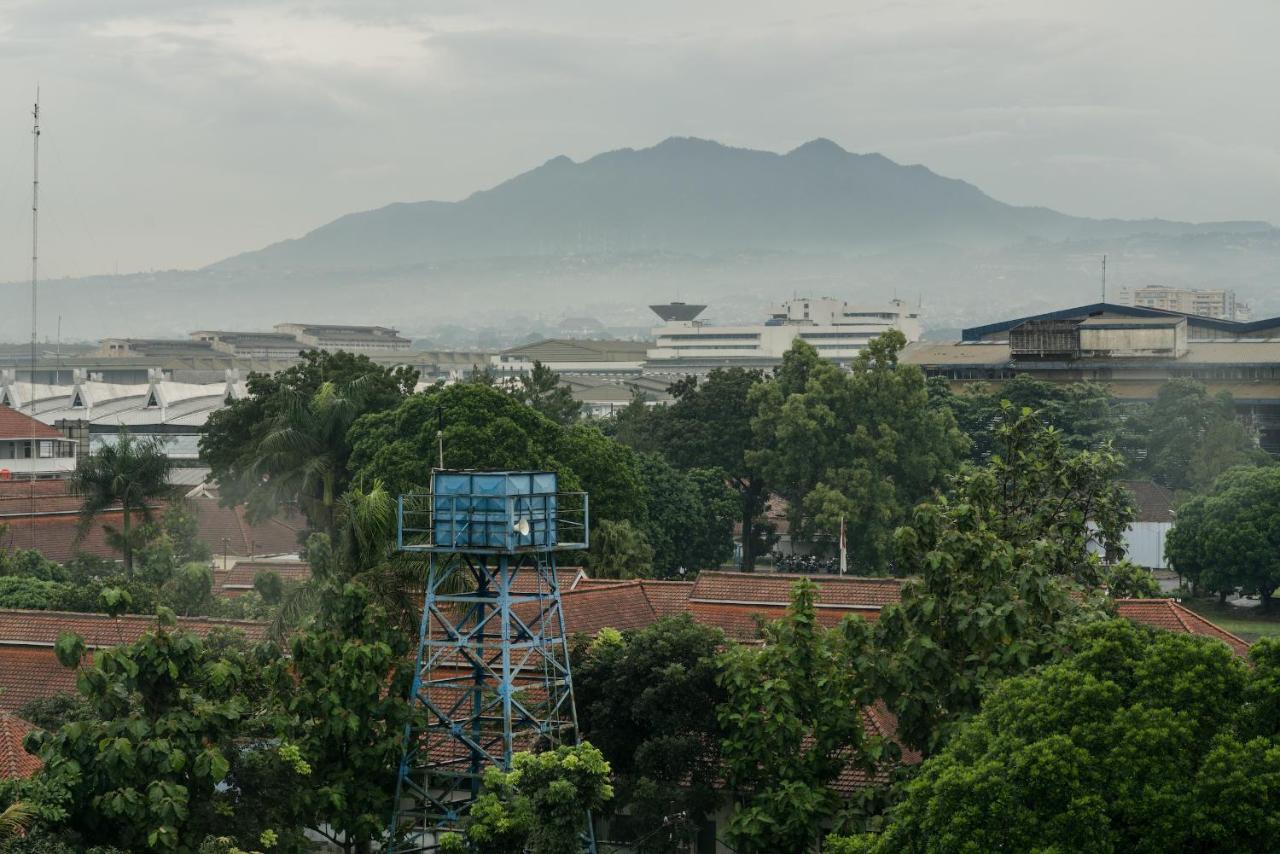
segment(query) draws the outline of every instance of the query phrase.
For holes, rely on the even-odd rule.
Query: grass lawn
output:
[[[1219,603],[1215,597],[1205,599],[1184,599],[1183,604],[1230,632],[1249,642],[1253,642],[1264,636],[1280,635],[1280,610],[1275,610],[1271,616],[1263,616],[1259,607],[1248,608]]]

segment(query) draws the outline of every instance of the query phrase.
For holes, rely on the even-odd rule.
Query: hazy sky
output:
[[[994,0],[990,2],[861,2],[857,0],[652,0],[646,1],[353,0],[326,2],[246,0],[0,0],[0,280],[23,278],[29,262],[30,101],[39,80],[44,108],[42,234],[43,270],[50,276],[197,266],[306,231],[344,213],[400,200],[457,199],[562,153],[580,159],[610,148],[648,146],[670,135],[700,135],[740,146],[785,150],[817,135],[971,181],[1002,200],[1097,216],[1280,220],[1280,3],[1275,0]]]

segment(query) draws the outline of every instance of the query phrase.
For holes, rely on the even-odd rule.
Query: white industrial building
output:
[[[803,340],[810,344],[824,357],[837,362],[850,362],[873,339],[891,329],[901,330],[908,342],[919,341],[922,331],[919,313],[898,299],[882,306],[858,306],[833,298],[798,297],[783,303],[760,325],[711,325],[696,319],[705,306],[674,303],[650,307],[666,322],[652,330],[655,342],[646,355],[645,373],[685,375],[727,366],[770,367],[777,365],[796,340]]]
[[[236,371],[227,371],[224,381],[216,383],[184,383],[165,379],[159,370],[151,370],[148,382],[136,384],[103,383],[86,379],[83,372],[77,371],[71,384],[35,384],[14,379],[12,371],[0,372],[0,403],[75,438],[86,452],[116,441],[122,426],[135,436],[152,436],[164,441],[168,455],[176,459],[197,459],[199,433],[211,413],[225,406],[228,401],[247,396],[247,389]]]

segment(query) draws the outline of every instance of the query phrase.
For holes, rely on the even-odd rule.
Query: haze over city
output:
[[[29,105],[41,84],[45,130],[43,270],[51,278],[200,266],[306,232],[344,214],[400,201],[457,200],[561,154],[579,160],[613,148],[650,146],[671,135],[700,136],[735,146],[784,151],[815,137],[828,137],[852,152],[875,152],[973,183],[999,200],[1094,217],[1280,221],[1280,113],[1268,107],[1280,62],[1271,42],[1280,26],[1280,9],[1267,0],[1238,0],[1225,15],[1213,4],[1190,2],[943,2],[649,3],[642,8],[576,3],[250,2],[11,0],[0,11],[0,128],[0,281],[21,281],[28,273]]]

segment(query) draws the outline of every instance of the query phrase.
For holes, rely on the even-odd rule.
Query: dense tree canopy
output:
[[[1262,597],[1264,608],[1271,608],[1275,589],[1280,586],[1280,466],[1246,467],[1231,469],[1215,481],[1208,494],[1195,497],[1180,507],[1175,525],[1167,537],[1166,550],[1173,567],[1205,591],[1226,593],[1239,589]]]
[[[945,394],[944,399],[955,414],[958,426],[972,441],[970,452],[975,462],[984,463],[996,450],[996,429],[1001,420],[1001,408],[1006,402],[1016,410],[1027,409],[1037,412],[1045,423],[1059,431],[1066,446],[1075,450],[1098,449],[1109,442],[1115,442],[1120,436],[1122,420],[1120,412],[1105,385],[1089,382],[1063,384],[1037,380],[1026,374],[1021,374],[997,385],[979,385],[955,394]]]
[[[862,723],[863,676],[852,665],[867,642],[867,629],[860,619],[847,620],[843,631],[828,630],[819,625],[815,605],[816,586],[808,580],[796,582],[786,616],[763,627],[764,647],[731,646],[721,657],[719,680],[726,696],[717,713],[723,737],[721,749],[727,780],[738,799],[727,833],[735,844],[751,851],[807,852],[820,840],[824,824],[836,816],[842,802],[832,787],[842,770],[850,765],[868,772],[878,764],[882,744],[867,742]]]
[[[1236,465],[1269,463],[1269,457],[1257,447],[1256,439],[1237,418],[1233,398],[1226,390],[1214,396],[1198,381],[1178,378],[1162,385],[1153,404],[1133,417],[1126,426],[1126,448],[1137,476],[1148,478],[1173,490],[1197,490],[1208,486],[1219,474]]]
[[[610,767],[600,752],[587,742],[577,746],[562,746],[540,753],[518,753],[512,759],[512,769],[509,773],[493,767],[485,773],[483,791],[471,808],[463,834],[445,834],[441,848],[442,854],[458,854],[469,851],[478,854],[579,854],[583,849],[589,811],[598,811],[612,799],[613,790],[609,780]]]
[[[1068,583],[1095,586],[1103,582],[1099,560],[1088,548],[1090,541],[1114,542],[1133,515],[1127,496],[1114,478],[1123,463],[1110,450],[1069,452],[1056,429],[1045,427],[1036,413],[1004,407],[996,433],[997,451],[984,468],[970,467],[956,478],[948,495],[921,505],[897,537],[903,567],[912,578],[904,587],[900,604],[887,606],[874,627],[877,666],[873,670],[875,692],[899,715],[899,736],[926,754],[942,746],[955,723],[975,711],[989,682],[1053,657],[1061,648],[1060,623],[1079,607],[1069,594]]]
[[[592,519],[643,521],[646,507],[635,453],[604,436],[596,427],[580,423],[566,428],[493,387],[478,383],[461,383],[413,395],[392,408],[368,414],[356,422],[349,433],[352,446],[351,466],[354,476],[366,483],[379,479],[392,495],[424,491],[437,458],[437,430],[443,418],[444,465],[449,469],[546,470],[558,472],[561,491],[586,490],[590,495]]]
[[[739,497],[739,516],[743,532],[743,568],[750,569],[769,544],[768,531],[760,518],[768,495],[765,482],[758,468],[749,461],[749,455],[756,446],[751,424],[756,406],[750,392],[764,377],[759,371],[732,368],[714,370],[704,378],[689,376],[669,388],[674,400],[669,406],[651,407],[638,397],[609,425],[618,440],[639,451],[658,452],[680,470],[719,470]]]
[[[79,839],[141,851],[189,850],[237,808],[236,787],[223,787],[246,737],[253,736],[250,701],[244,690],[241,662],[209,653],[198,636],[159,627],[133,644],[95,653],[93,663],[80,670],[79,688],[91,711],[90,717],[65,724],[55,733],[37,733],[32,739],[46,765],[45,774],[64,791],[58,803],[65,815],[64,828]],[[56,652],[65,665],[76,667],[86,653],[83,640],[73,635],[60,636]],[[264,805],[258,813],[241,817],[263,830],[258,820],[270,813]]]
[[[715,712],[725,693],[717,683],[717,655],[725,640],[720,630],[703,626],[685,615],[661,620],[649,628],[624,634],[605,631],[589,646],[575,650],[574,671],[575,698],[583,735],[604,754],[613,769],[617,789],[611,820],[614,838],[629,840],[641,854],[663,854],[693,841],[700,821],[714,810],[719,801],[719,728]]]
[[[349,482],[347,461],[352,451],[346,435],[348,426],[361,414],[386,409],[413,392],[419,374],[408,368],[383,368],[364,356],[343,352],[307,351],[301,363],[272,375],[251,373],[246,383],[250,395],[210,414],[200,441],[201,458],[211,466],[223,499],[230,503],[247,503],[255,516],[271,515],[284,502],[298,502],[314,529],[331,532],[329,515],[334,499],[345,492]]]
[[[1253,653],[1258,666],[1252,670],[1219,641],[1137,627],[1125,621],[1109,620],[1084,627],[1073,641],[1074,656],[998,685],[986,700],[980,713],[959,728],[949,747],[925,763],[918,777],[906,786],[904,801],[893,810],[883,836],[830,846],[834,851],[926,852],[1010,851],[1269,852],[1280,847],[1280,749],[1275,719],[1278,645],[1268,640]]]
[[[739,503],[737,497],[727,485],[724,473],[714,469],[696,469],[681,471],[656,454],[643,454],[640,459],[640,475],[644,487],[647,518],[644,528],[645,536],[654,553],[652,563],[657,576],[674,576],[681,567],[691,572],[706,568],[717,568],[733,555],[733,522],[738,517]]]
[[[561,384],[559,375],[542,363],[535,361],[530,372],[521,376],[518,385],[514,390],[515,396],[522,402],[556,422],[565,425],[574,424],[581,416],[583,407],[582,403],[574,399],[570,390]]]
[[[847,527],[850,557],[856,572],[881,575],[892,566],[892,531],[905,522],[912,506],[944,484],[946,476],[955,470],[969,446],[948,409],[931,405],[923,372],[917,366],[899,364],[898,357],[906,339],[894,329],[872,341],[847,371],[819,357],[810,344],[797,341],[775,378],[758,386],[751,396],[759,412],[753,422],[756,450],[748,456],[772,486],[789,501],[793,536],[820,532],[835,536],[843,519]]]

